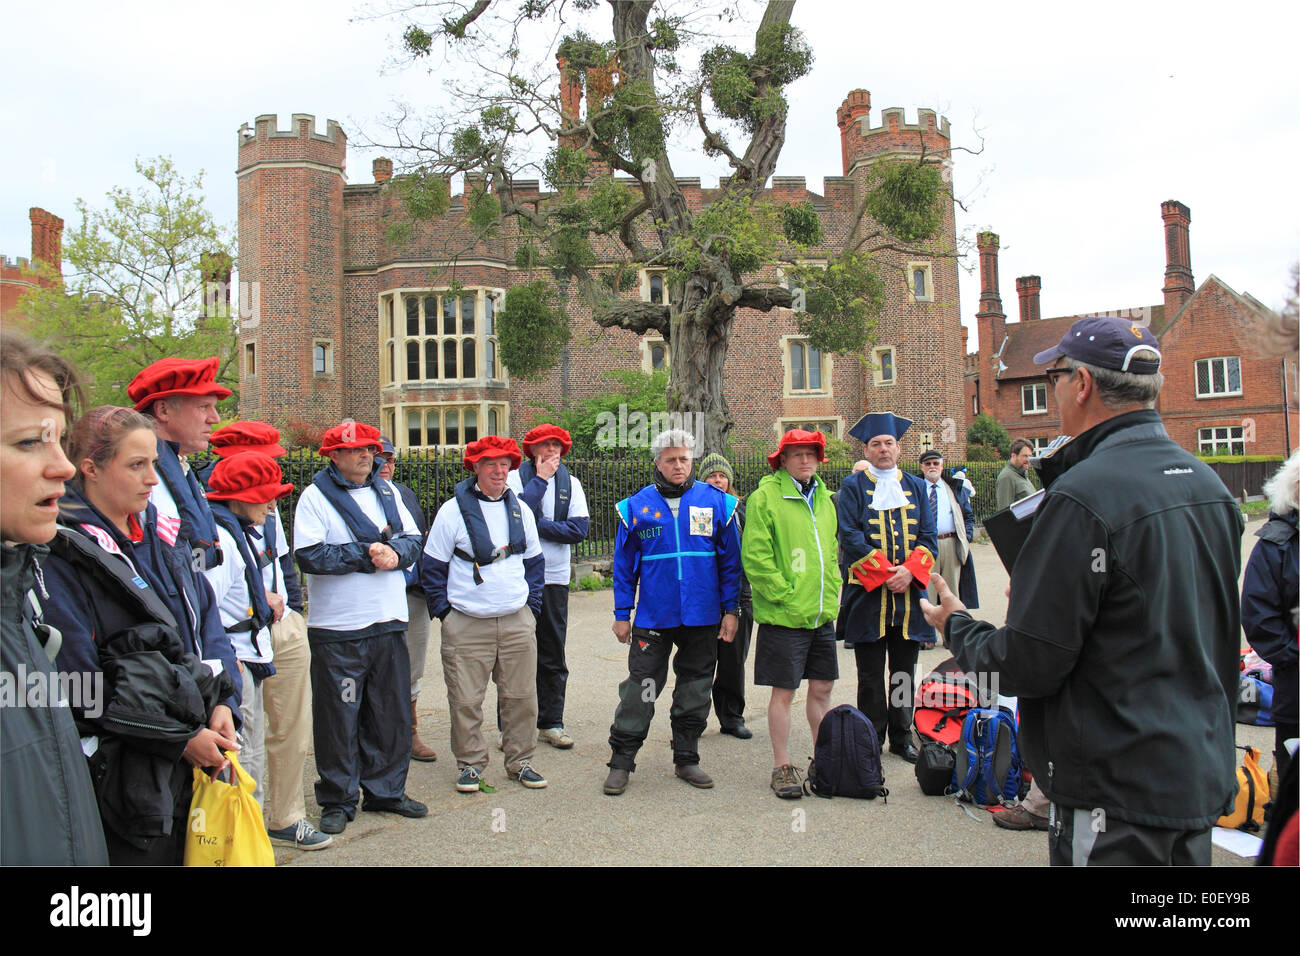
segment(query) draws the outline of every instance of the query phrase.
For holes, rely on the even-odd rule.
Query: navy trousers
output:
[[[537,729],[541,730],[562,727],[568,673],[565,648],[566,642],[569,590],[569,586],[547,584],[544,589],[541,615],[537,619],[536,635],[537,641],[537,676],[536,680],[538,703]]]
[[[354,640],[311,642],[312,707],[316,766],[320,777],[315,786],[316,799],[322,809],[341,808],[353,820],[360,790],[377,799],[400,798],[404,793],[411,752],[410,667],[403,629]]]

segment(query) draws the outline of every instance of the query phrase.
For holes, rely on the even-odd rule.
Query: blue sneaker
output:
[[[472,767],[465,766],[461,768],[456,785],[456,789],[461,792],[473,793],[480,791],[480,786],[483,780],[482,775],[478,770]]]
[[[518,772],[507,771],[507,777],[517,780],[524,786],[531,789],[540,789],[548,786],[547,780],[538,773],[527,761],[522,761]]]
[[[305,817],[296,824],[277,830],[268,830],[268,835],[272,843],[306,851],[320,850],[329,847],[333,841],[331,836],[321,832],[311,825]]]

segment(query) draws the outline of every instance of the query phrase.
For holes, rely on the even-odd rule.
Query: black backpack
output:
[[[843,796],[867,799],[887,798],[888,791],[884,784],[879,742],[873,724],[856,708],[848,704],[838,706],[827,713],[819,725],[814,756],[807,773],[807,785],[812,793],[825,797]]]

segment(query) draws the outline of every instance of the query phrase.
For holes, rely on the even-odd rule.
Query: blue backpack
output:
[[[880,796],[887,799],[888,790],[884,785],[879,742],[873,725],[857,708],[847,704],[838,706],[827,713],[819,725],[813,759],[807,772],[807,785],[813,794],[825,797],[843,796],[870,799]]]
[[[1012,715],[1003,709],[974,708],[965,715],[960,738],[954,747],[956,759],[952,789],[961,799],[985,806],[993,806],[1013,801],[1022,796],[1023,765],[1018,751],[1016,725]]]

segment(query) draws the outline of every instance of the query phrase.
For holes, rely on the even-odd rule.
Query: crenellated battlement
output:
[[[924,108],[918,109],[918,121],[914,123],[906,123],[904,109],[895,107],[881,110],[881,126],[872,128],[869,124],[869,115],[859,119],[860,135],[870,137],[886,134],[913,133],[934,133],[946,139],[950,138],[950,123],[946,117],[939,117],[934,110]]]
[[[346,167],[347,135],[335,120],[327,120],[325,133],[316,132],[316,118],[313,114],[293,113],[288,129],[279,128],[277,114],[261,114],[250,124],[245,123],[238,131],[238,165],[240,174],[259,164],[309,163],[333,167],[342,172]]]
[[[282,130],[278,128],[278,114],[263,114],[256,117],[251,128],[246,122],[239,128],[239,146],[242,148],[254,141],[267,141],[273,139],[309,139],[332,144],[346,144],[346,135],[336,120],[327,120],[326,133],[322,134],[316,132],[316,119],[313,114],[293,113],[291,119],[290,129]]]
[[[30,260],[26,257],[19,257],[11,260],[8,256],[0,255],[0,267],[7,269],[14,269],[22,271],[30,270]]]

